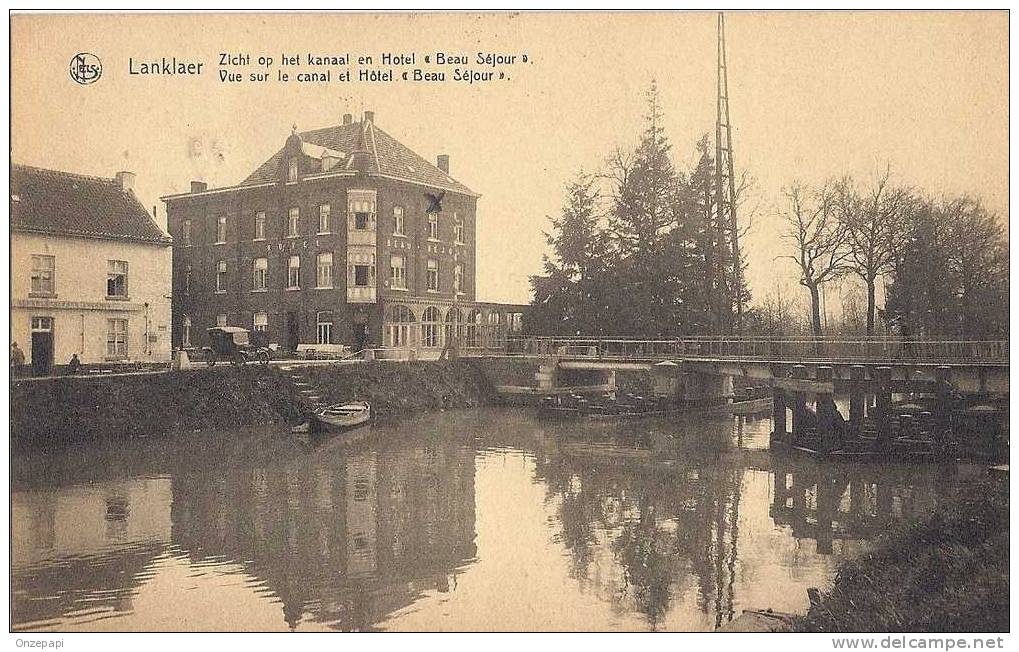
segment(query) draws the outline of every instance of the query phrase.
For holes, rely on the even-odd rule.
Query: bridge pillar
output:
[[[556,387],[556,375],[557,366],[554,361],[549,363],[540,363],[538,370],[535,374],[539,389],[546,390],[550,390]]]
[[[877,436],[877,444],[879,449],[886,450],[890,447],[892,437],[891,426],[891,377],[892,371],[891,367],[881,366],[874,370],[877,382],[876,394],[875,417]]]
[[[806,398],[804,392],[792,392],[792,429],[791,444],[796,445],[801,442],[805,433],[806,409]],[[802,379],[806,379],[807,375],[807,371],[805,365],[794,365],[790,372],[791,378]]]
[[[836,496],[835,478],[827,476],[825,472],[821,471],[818,476],[816,488],[816,508],[817,530],[816,542],[818,554],[830,555],[833,551],[833,523],[839,496]]]
[[[686,403],[694,405],[710,405],[728,401],[733,392],[733,379],[731,375],[696,372],[684,373],[683,392],[683,398]]]
[[[941,366],[936,369],[935,376],[935,402],[933,418],[934,440],[940,447],[947,443],[950,436],[951,424],[951,368],[947,366]]]
[[[773,388],[773,439],[780,442],[788,443],[788,438],[786,418],[787,414],[786,394],[784,390],[780,388]]]
[[[832,395],[827,393],[816,393],[815,402],[817,417],[817,429],[819,452],[828,453],[836,448],[837,443],[834,428],[835,420],[834,416],[835,408]],[[817,382],[833,382],[833,369],[829,366],[818,366],[817,371]]]
[[[855,437],[859,437],[864,416],[865,416],[866,394],[866,382],[865,384],[866,371],[865,367],[861,365],[854,365],[850,367],[850,378],[851,380],[850,389],[849,421],[851,434]]]

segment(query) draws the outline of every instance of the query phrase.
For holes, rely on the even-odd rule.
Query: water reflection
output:
[[[322,629],[713,629],[748,607],[804,608],[806,587],[824,585],[840,557],[857,553],[891,521],[930,510],[953,477],[932,467],[842,466],[774,456],[764,450],[771,422],[725,419],[600,425],[539,423],[527,410],[481,410],[428,416],[380,430],[375,440],[350,448],[305,449],[276,432],[253,431],[190,436],[186,441],[144,441],[20,456],[15,460],[12,499],[13,620],[16,629],[225,629],[229,630]]]

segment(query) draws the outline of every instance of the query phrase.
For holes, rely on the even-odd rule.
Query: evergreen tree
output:
[[[529,328],[539,332],[562,334],[588,333],[596,320],[594,300],[597,294],[595,272],[601,269],[606,248],[604,235],[599,227],[598,198],[591,178],[582,174],[566,188],[567,195],[560,218],[551,218],[553,232],[544,234],[552,250],[552,257],[544,256],[545,275],[531,278],[535,296],[534,308],[528,318]]]

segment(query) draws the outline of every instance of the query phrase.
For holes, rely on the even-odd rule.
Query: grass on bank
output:
[[[830,590],[804,615],[793,622],[794,631],[813,632],[1009,632],[1009,489],[1007,473],[1003,477],[986,479],[963,485],[925,519],[894,528],[877,540],[873,551],[841,566]]]

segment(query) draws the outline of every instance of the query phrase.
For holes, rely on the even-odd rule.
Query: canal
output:
[[[308,450],[277,429],[203,433],[17,454],[12,463],[12,615],[16,630],[257,630],[713,630],[748,608],[805,611],[808,587],[825,587],[840,560],[866,551],[870,539],[894,522],[930,511],[964,471],[930,466],[874,465],[847,466],[767,453],[770,419],[731,418],[569,424],[542,422],[528,409],[490,408],[425,415],[396,425],[376,426],[372,439],[346,448],[329,444]]]

